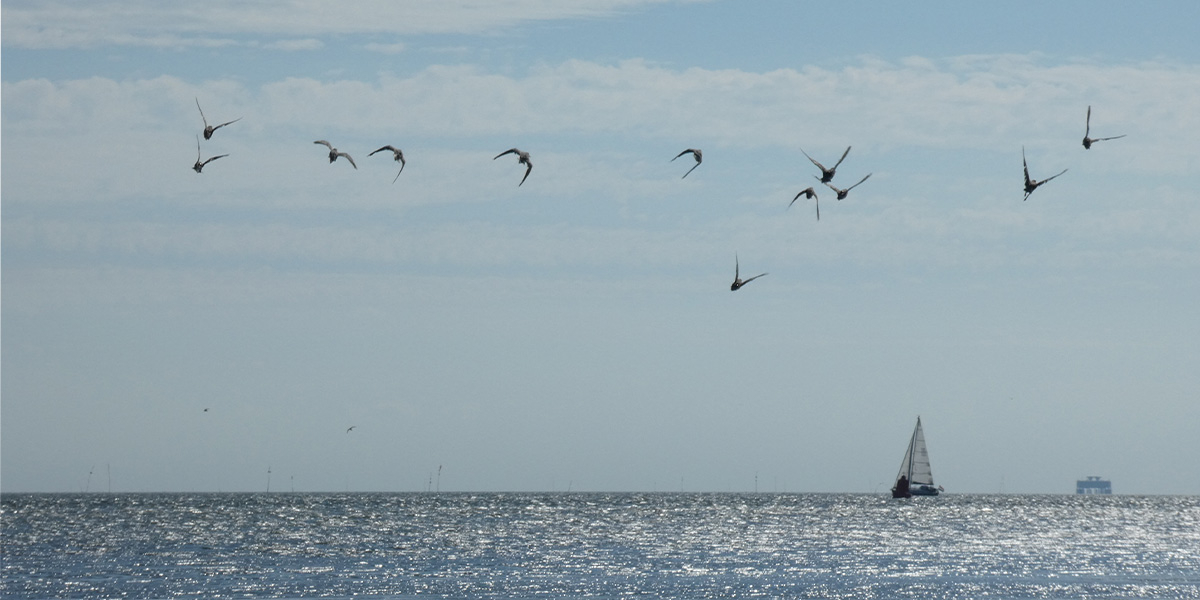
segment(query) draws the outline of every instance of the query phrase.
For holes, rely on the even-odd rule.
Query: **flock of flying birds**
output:
[[[849,145],[835,164],[828,168],[810,156],[801,148],[801,152],[821,171],[820,176],[814,175],[815,179],[835,193],[838,201],[845,199],[851,190],[866,181],[874,173],[869,173],[857,182],[843,189],[835,186],[831,183],[838,169],[851,150]],[[1023,146],[1022,159],[1024,171],[1024,201],[1028,198],[1037,188],[1064,174],[1068,169],[1042,180],[1031,179]],[[515,147],[494,156],[493,161],[509,154],[517,155],[519,165],[525,165],[525,172],[517,187],[522,185],[531,173],[533,166],[529,153]],[[1124,138],[1126,134],[1116,136],[1096,138],[1090,137],[1091,106],[1089,104],[1085,123],[1085,135],[1081,143],[1086,150],[1097,142]],[[345,158],[357,171],[357,166],[350,154],[338,150],[328,140],[317,140],[312,143],[327,146],[329,163],[333,163],[340,157]],[[407,163],[402,150],[391,145],[385,145],[371,152],[368,156],[387,150],[391,152],[394,161],[401,164],[393,183],[397,180]],[[209,125],[197,98],[196,103],[204,124],[203,135],[205,140],[210,140],[216,130],[240,121],[242,117],[213,126]],[[811,186],[797,193],[789,205],[789,209],[801,196],[814,200],[817,221],[820,219],[819,200],[815,188]],[[685,178],[702,163],[703,155],[701,149],[687,148],[670,160],[673,161],[690,153],[696,162],[681,178]],[[740,266],[735,253],[735,278],[730,289],[736,291],[746,284],[768,274],[763,273],[744,279],[740,279]],[[229,155],[223,154],[201,160],[200,139],[197,135],[197,159],[192,168],[198,173],[210,162]]]
[[[1061,175],[1067,171],[1067,168],[1057,174],[1041,181],[1035,180],[1030,178],[1028,167],[1024,155],[1024,149],[1022,146],[1022,154],[1024,170],[1024,178],[1025,182],[1024,187],[1025,195],[1023,200],[1027,200],[1030,195],[1040,186]],[[1090,149],[1094,142],[1118,139],[1125,137],[1126,134],[1111,137],[1095,138],[1090,138],[1090,126],[1091,106],[1089,105],[1087,110],[1087,114],[1085,124],[1085,135],[1081,143],[1085,149]]]

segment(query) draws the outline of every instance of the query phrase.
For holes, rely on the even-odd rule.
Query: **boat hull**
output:
[[[939,490],[935,487],[927,485],[914,485],[909,487],[909,494],[915,496],[936,496],[940,494]]]
[[[922,484],[912,485],[906,485],[901,480],[892,490],[892,498],[909,498],[913,496],[939,496],[940,490],[934,486]]]

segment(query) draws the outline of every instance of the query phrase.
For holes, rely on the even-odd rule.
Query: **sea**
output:
[[[1200,598],[1200,496],[947,495],[899,500],[871,494],[688,493],[313,493],[99,494],[2,494],[1,596],[6,599],[83,598],[365,598],[387,599],[888,598]]]

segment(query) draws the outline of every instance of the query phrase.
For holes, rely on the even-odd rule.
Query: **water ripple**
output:
[[[80,494],[72,495],[5,495],[2,500],[3,543],[2,594],[4,598],[313,598],[317,597],[572,598],[676,597],[697,598],[769,597],[774,598],[1200,598],[1200,499],[1193,497],[957,496],[901,501],[863,495],[689,494]]]

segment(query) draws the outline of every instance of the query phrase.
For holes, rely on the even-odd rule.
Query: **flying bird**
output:
[[[1089,138],[1090,130],[1090,120],[1091,108],[1089,104],[1087,111],[1087,118],[1085,132],[1085,136],[1083,139],[1082,143],[1085,149],[1089,149],[1094,142],[1118,139],[1126,136],[1127,134],[1117,136],[1100,138]]]
[[[836,192],[837,197],[835,198],[839,201],[847,197],[848,193],[855,187],[866,181],[873,173],[869,173],[856,183],[844,189],[840,189],[827,182],[823,182],[827,187]]]
[[[735,279],[731,286],[731,291],[736,291],[746,284],[760,277],[767,275],[769,273],[764,273],[742,280],[740,277],[740,270],[736,253],[735,254]]]
[[[793,203],[802,196],[806,196],[810,199],[814,199],[816,202],[816,210],[817,220],[819,220],[819,200],[814,188],[811,186],[797,194],[789,205],[789,209]]]
[[[314,144],[319,144],[324,145],[329,148],[329,155],[328,153],[329,162],[332,163],[340,156],[345,157],[356,170],[357,168],[352,158],[349,154],[339,151],[331,145],[328,141],[322,140],[313,141]]]
[[[1065,169],[1059,173],[1053,176],[1041,181],[1034,180],[1030,178],[1027,163],[1025,157],[1024,149],[1022,146],[1022,154],[1024,170],[1024,178],[1025,182],[1024,187],[1025,195],[1023,200],[1027,200],[1030,195],[1040,186],[1065,173],[1069,169]]]
[[[215,131],[220,128],[231,124],[241,120],[242,116],[237,119],[214,126],[209,125],[199,104],[197,97],[196,104],[202,117],[205,126],[203,132],[203,136],[206,140],[210,139]]]
[[[210,162],[223,157],[228,156],[228,154],[214,156],[202,161],[200,159],[200,145],[199,136],[197,136],[197,158],[196,162],[193,166],[193,168],[197,173],[201,173],[204,166]]]
[[[521,186],[527,178],[532,169],[532,164],[529,153],[520,150],[515,147],[497,155],[493,160],[500,158],[502,156],[509,154],[516,154],[519,160],[519,164],[526,164],[526,171],[524,176],[518,185]]]
[[[349,433],[357,427],[355,426],[350,426],[346,431],[347,435]]]
[[[701,164],[702,160],[702,151],[699,149],[694,149],[690,148],[683,151],[673,158],[671,162],[687,153],[692,153],[696,163],[692,168],[687,171],[681,179],[686,177],[693,170]]]
[[[390,145],[386,145],[370,153],[369,156],[373,155],[384,150],[390,150],[393,154],[393,160],[402,164],[400,170],[397,174],[396,178],[394,178],[393,183],[397,180],[400,173],[401,174],[406,163],[402,150]]]
[[[844,160],[852,147],[848,147],[835,165],[831,168],[827,168],[819,162],[812,158],[805,152],[801,149],[803,154],[816,166],[822,171],[822,175],[819,180],[823,183],[827,183],[831,181],[835,175],[838,167]]]

